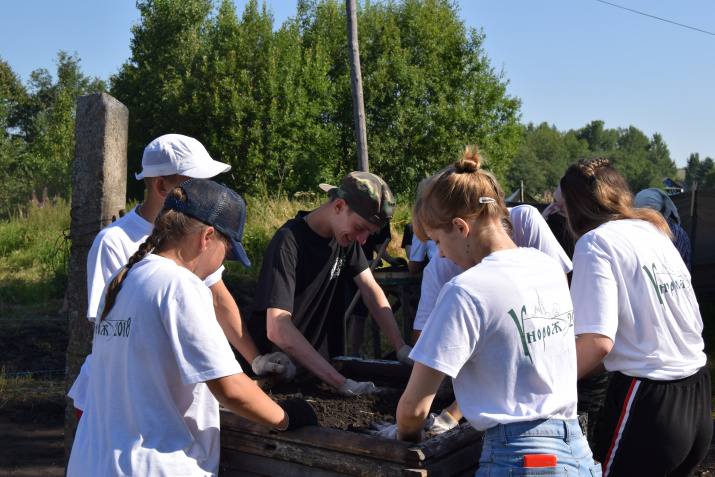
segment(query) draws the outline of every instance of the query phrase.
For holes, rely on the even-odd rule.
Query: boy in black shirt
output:
[[[333,300],[336,289],[342,298],[344,280],[352,279],[358,287],[369,310],[396,351],[399,361],[412,364],[408,356],[411,348],[405,344],[384,293],[374,279],[360,245],[366,241],[369,235],[383,227],[393,215],[394,198],[387,184],[376,175],[364,172],[352,172],[342,179],[339,188],[321,183],[321,187],[333,197],[312,212],[301,212],[278,230],[269,245],[263,261],[249,325],[250,332],[259,350],[281,350],[325,382],[339,390],[340,394],[347,396],[373,393],[376,387],[370,382],[359,383],[342,376],[318,351],[327,338],[328,354],[333,356],[344,352],[344,311],[342,299]]]

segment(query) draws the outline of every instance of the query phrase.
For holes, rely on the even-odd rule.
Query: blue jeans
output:
[[[551,419],[498,425],[487,430],[484,436],[483,448],[478,469],[476,473],[476,477],[515,476],[575,476],[588,477],[601,476],[601,465],[594,462],[587,440],[577,420],[562,420]],[[558,459],[556,467],[523,468],[523,456],[528,454],[553,455]]]

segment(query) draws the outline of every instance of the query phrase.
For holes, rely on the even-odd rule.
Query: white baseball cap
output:
[[[167,134],[155,139],[145,148],[142,160],[142,172],[135,175],[138,180],[148,177],[158,177],[178,174],[193,178],[207,179],[229,170],[232,166],[213,160],[209,155],[204,146],[196,139],[178,134]]]

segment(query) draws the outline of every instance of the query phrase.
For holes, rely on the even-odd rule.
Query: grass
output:
[[[64,201],[60,200],[53,206],[42,207],[30,206],[26,210],[26,215],[15,215],[6,221],[0,222],[0,317],[6,316],[18,305],[29,306],[34,314],[46,308],[48,299],[62,297],[67,286],[67,266],[69,259],[69,244],[65,239],[64,231],[68,229],[70,224],[70,206]]]

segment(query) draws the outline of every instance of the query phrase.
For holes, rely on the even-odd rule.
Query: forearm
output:
[[[295,361],[323,381],[337,389],[342,387],[346,379],[317,352],[293,324],[290,318],[290,314],[282,310],[268,309],[268,339]]]
[[[214,309],[217,320],[229,342],[232,344],[249,364],[260,354],[255,344],[248,331],[246,324],[242,319],[237,305],[235,301],[223,284],[222,280],[211,287],[214,303]]]
[[[602,361],[610,352],[613,346],[613,341],[609,338],[603,335],[591,333],[580,334],[576,342],[577,364],[577,379],[580,379],[601,373],[605,371]]]
[[[418,273],[424,269],[426,265],[424,261],[416,261],[410,260],[408,263],[408,271],[411,273]]]
[[[396,414],[398,429],[398,438],[405,441],[417,442],[421,439],[422,431],[436,392],[445,374],[416,362],[406,388],[399,402]]]
[[[234,413],[258,423],[270,427],[282,429],[288,425],[288,418],[285,412],[250,379],[243,372],[234,375],[209,381],[206,384],[219,403]]]
[[[458,422],[464,417],[457,403],[457,401],[455,401],[445,409],[451,415],[454,420]]]

